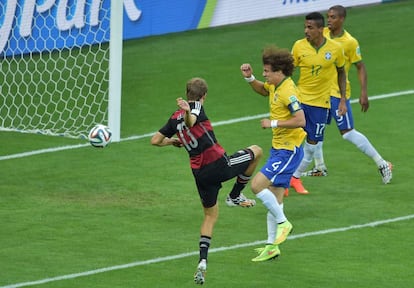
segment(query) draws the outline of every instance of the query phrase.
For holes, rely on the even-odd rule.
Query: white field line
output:
[[[25,282],[1,286],[0,288],[16,288],[42,284],[50,282],[72,279],[111,271],[124,269],[156,263],[169,261],[198,255],[200,251],[195,251],[186,253],[163,257],[140,261],[98,269],[77,273],[48,278],[29,282]],[[351,230],[373,227],[401,221],[406,221],[414,219],[414,214],[405,216],[377,221],[357,225],[353,225],[346,227],[334,228],[289,236],[287,240],[293,240],[307,237],[316,236],[340,232],[345,232]],[[266,241],[257,241],[253,242],[233,245],[231,246],[209,249],[209,253],[213,253],[217,252],[226,251],[242,248],[264,244]]]
[[[27,157],[40,154],[57,152],[59,151],[75,149],[90,146],[89,142],[84,144],[81,144],[64,146],[44,149],[36,150],[20,153],[0,156],[0,161],[13,159]],[[211,123],[214,126],[226,125],[230,124],[262,118],[266,117],[270,114],[268,113],[262,114],[238,118]],[[414,94],[414,90],[409,90],[405,91],[402,91],[391,93],[373,96],[369,97],[369,100],[372,101],[381,99]],[[133,136],[121,139],[120,141],[125,141],[136,140],[144,138],[151,137],[155,132],[145,134]],[[358,103],[359,99],[352,99],[350,103]]]

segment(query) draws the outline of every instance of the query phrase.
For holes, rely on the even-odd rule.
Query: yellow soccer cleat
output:
[[[268,244],[266,244],[266,245],[262,252],[256,257],[251,260],[254,262],[261,262],[276,258],[277,257],[281,254],[280,249],[279,251],[278,245]]]

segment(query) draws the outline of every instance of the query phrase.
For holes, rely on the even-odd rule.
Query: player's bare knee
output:
[[[248,147],[252,152],[253,150],[254,156],[255,154],[255,159],[259,159],[263,154],[263,151],[261,147],[257,145],[252,145]]]

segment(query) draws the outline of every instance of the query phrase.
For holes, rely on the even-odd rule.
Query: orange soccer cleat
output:
[[[302,194],[309,194],[308,190],[305,189],[300,179],[301,178],[292,177],[290,183],[291,187],[293,187],[297,193]]]

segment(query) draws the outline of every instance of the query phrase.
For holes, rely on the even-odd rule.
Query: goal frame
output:
[[[105,124],[111,129],[114,143],[121,140],[121,117],[122,71],[124,1],[98,0],[71,2],[70,6],[67,1],[56,2],[52,0],[39,3],[35,0],[24,2],[17,0],[7,0],[0,7],[2,26],[0,26],[0,58],[4,81],[1,87],[0,106],[0,131],[6,131],[58,136],[73,138],[86,139],[90,128],[97,124]]]
[[[123,1],[119,1],[111,0],[110,33],[110,41],[109,45],[110,49],[109,62],[109,73],[108,118],[108,125],[112,131],[112,142],[120,142],[121,116],[121,105],[122,83],[122,65],[123,31]]]

